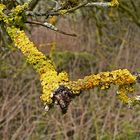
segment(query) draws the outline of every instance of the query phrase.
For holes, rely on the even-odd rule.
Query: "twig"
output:
[[[119,5],[118,4],[116,0],[116,3],[108,2],[92,2],[90,3],[86,1],[82,3],[77,6],[74,7],[69,9],[63,9],[62,7],[56,10],[57,9],[43,13],[39,14],[41,13],[34,13],[30,11],[29,10],[27,14],[31,15],[44,16],[48,16],[46,17],[51,16],[57,16],[69,13],[71,13],[83,7],[91,7],[95,6],[102,7],[111,7]]]
[[[40,25],[46,27],[51,30],[55,31],[62,34],[75,37],[78,35],[75,34],[67,33],[58,29],[58,28],[51,24],[47,22],[42,23],[37,21],[27,21],[25,22],[31,24]]]
[[[89,3],[87,2],[82,2],[84,3],[80,4],[79,5],[69,9],[65,9],[59,10],[56,12],[57,11],[53,12],[55,11],[52,12],[52,11],[47,14],[52,16],[56,15],[58,15],[56,16],[61,15],[62,15],[62,13],[60,12],[65,11],[63,14],[70,13],[71,13],[80,8],[83,7]]]

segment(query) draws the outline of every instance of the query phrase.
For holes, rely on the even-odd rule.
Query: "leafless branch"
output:
[[[40,25],[49,29],[57,32],[62,34],[74,37],[78,36],[75,34],[67,33],[58,29],[58,28],[51,24],[47,22],[42,23],[37,21],[26,21],[26,23],[38,25]]]

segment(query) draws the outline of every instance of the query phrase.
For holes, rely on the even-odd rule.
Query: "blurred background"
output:
[[[62,115],[59,108],[54,108],[46,113],[41,102],[40,101],[41,87],[38,75],[29,64],[28,64],[20,51],[14,47],[11,41],[1,23],[0,30],[0,139],[5,140],[140,140],[140,106],[136,106],[130,109],[119,101],[116,95],[116,87],[112,87],[108,90],[101,90],[97,89],[86,91],[72,101],[66,114]],[[37,48],[48,56],[51,52],[51,58],[55,62],[58,71],[65,71],[69,73],[71,80],[75,80],[91,74],[103,71],[109,71],[122,68],[126,68],[132,72],[136,71],[140,71],[140,7],[140,1],[126,0],[121,0],[119,6],[114,8],[108,8],[90,7],[82,8],[70,14],[56,17],[55,16],[48,18],[39,16],[30,18],[33,20],[42,21],[42,22],[46,21],[53,24],[61,30],[70,33],[75,33],[77,37],[70,36],[61,34],[40,26],[27,24],[26,28],[26,32],[31,40],[36,44]],[[48,0],[38,0],[34,5],[33,10],[37,12],[44,12],[53,5],[56,1]],[[140,85],[135,85],[137,86],[135,94],[140,94]]]

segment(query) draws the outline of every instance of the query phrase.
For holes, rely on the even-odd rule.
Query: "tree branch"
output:
[[[11,22],[11,17],[14,22],[16,22],[17,17],[15,17],[15,14],[21,13],[25,9],[27,5],[19,6],[12,10],[12,14],[10,16],[6,16],[2,11],[4,9],[4,5],[0,5],[0,21],[2,20],[5,24],[6,25],[6,29],[13,42],[21,51],[25,57],[28,63],[30,63],[39,75],[41,84],[42,86],[42,94],[40,97],[45,106],[46,111],[47,110],[52,106],[56,104],[58,104],[64,113],[65,113],[72,98],[81,93],[81,91],[86,90],[97,87],[101,89],[108,89],[113,83],[113,85],[117,85],[118,87],[117,95],[122,101],[130,106],[131,105],[136,104],[140,102],[140,96],[134,96],[130,97],[129,98],[128,93],[134,92],[134,88],[133,85],[140,81],[140,75],[139,73],[135,73],[131,74],[127,69],[121,69],[109,72],[102,72],[98,74],[94,74],[89,76],[84,77],[83,79],[79,79],[75,81],[71,81],[69,78],[67,73],[65,72],[58,73],[52,61],[48,59],[45,55],[36,48],[33,42],[31,42],[23,30],[22,30],[17,27],[12,23]]]
[[[42,23],[37,21],[26,21],[26,23],[38,25],[40,25],[49,29],[57,32],[62,34],[74,37],[78,36],[75,34],[67,33],[58,29],[58,28],[51,24],[47,22]]]

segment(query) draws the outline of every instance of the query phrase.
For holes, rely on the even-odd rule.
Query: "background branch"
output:
[[[69,33],[59,30],[58,28],[51,24],[46,22],[44,23],[43,23],[36,21],[26,21],[26,23],[38,25],[40,25],[44,27],[46,27],[51,30],[55,31],[62,34],[74,37],[75,37],[78,35]]]

